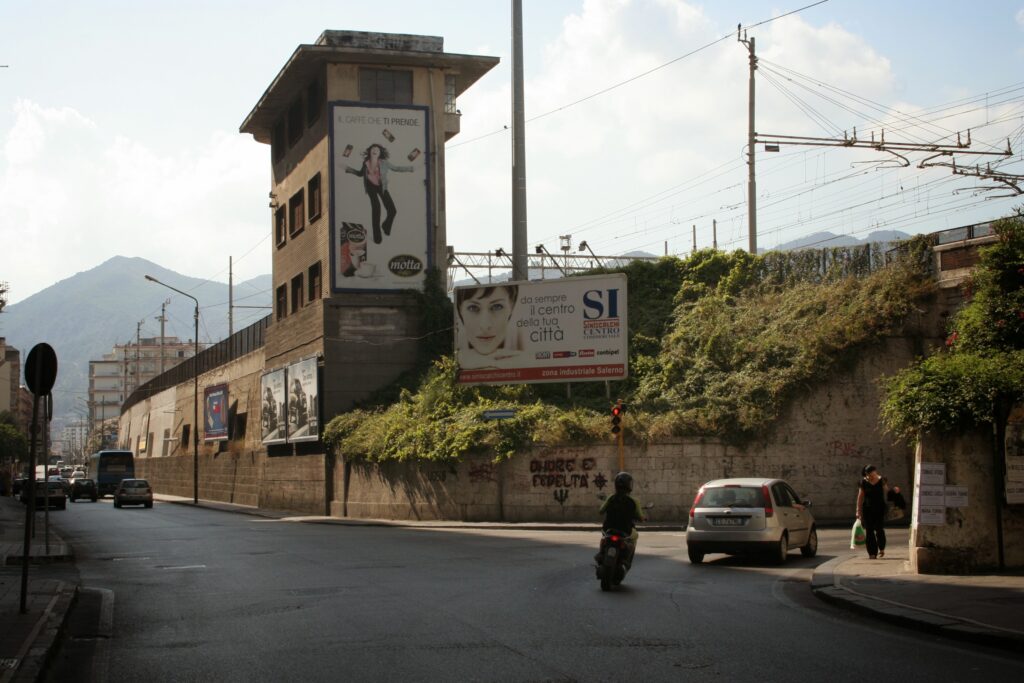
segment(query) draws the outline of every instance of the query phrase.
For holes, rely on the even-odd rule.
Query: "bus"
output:
[[[99,497],[109,494],[113,495],[122,479],[134,478],[134,461],[132,452],[123,450],[103,450],[90,456],[89,474],[96,483]]]

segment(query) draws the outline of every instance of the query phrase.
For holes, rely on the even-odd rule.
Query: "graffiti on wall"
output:
[[[597,464],[594,458],[559,457],[561,458],[535,459],[530,461],[531,484],[533,488],[553,489],[553,497],[562,506],[566,503],[572,489],[589,489],[592,485],[601,490],[607,485],[608,480],[602,472],[596,470]]]
[[[471,466],[469,470],[469,479],[471,483],[483,483],[496,481],[496,470],[492,463],[485,462],[475,466]]]

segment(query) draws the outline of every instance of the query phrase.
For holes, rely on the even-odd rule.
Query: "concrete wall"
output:
[[[999,558],[998,517],[1002,517],[1002,541],[1005,567],[1024,567],[1024,505],[1004,505],[1002,491],[996,492],[996,463],[993,454],[993,436],[990,426],[964,435],[927,434],[922,437],[915,451],[915,462],[944,463],[946,467],[946,484],[968,487],[968,506],[964,508],[946,508],[944,525],[921,525],[915,516],[910,542],[910,561],[912,570],[920,573],[937,574],[971,573],[997,568]]]
[[[814,516],[825,521],[853,521],[861,468],[871,462],[893,483],[912,490],[913,453],[908,445],[895,442],[881,431],[877,421],[880,396],[877,379],[906,366],[920,351],[919,337],[894,336],[878,344],[849,369],[840,371],[793,402],[764,442],[739,448],[703,438],[675,439],[654,444],[626,446],[625,466],[637,480],[637,496],[656,505],[651,516],[655,521],[683,521],[699,485],[713,478],[751,476],[787,478],[801,496],[812,500]],[[589,446],[541,445],[497,465],[485,454],[457,464],[351,462],[335,469],[333,516],[411,519],[455,519],[477,521],[593,521],[597,497],[619,469],[617,449],[610,443]]]
[[[199,497],[203,499],[300,512],[307,514],[324,514],[327,495],[323,454],[296,455],[287,447],[269,455],[261,443],[260,380],[265,363],[264,352],[260,350],[204,374],[199,378],[200,422],[204,387],[225,383],[229,385],[229,419],[244,415],[245,435],[240,437],[234,424],[231,441],[205,441],[201,430],[199,453]],[[136,475],[149,480],[158,493],[192,498],[194,492],[194,459],[191,435],[187,444],[181,442],[182,426],[192,424],[194,388],[191,382],[167,390],[138,403],[122,416],[120,432],[136,455]],[[136,440],[147,421],[154,436],[154,443],[142,453],[135,449]],[[160,455],[164,428],[170,428],[172,437],[167,456]]]

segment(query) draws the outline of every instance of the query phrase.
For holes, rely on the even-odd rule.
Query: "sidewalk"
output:
[[[870,560],[864,551],[851,551],[816,567],[811,582],[811,588],[818,597],[832,604],[923,631],[980,644],[1024,652],[1024,570],[1006,570],[998,574],[961,576],[915,574],[908,571],[909,548],[904,544],[887,548],[885,558]]]
[[[30,562],[26,599],[26,614],[21,614],[21,600],[22,562],[24,547],[25,508],[16,498],[0,497],[0,683],[11,681],[35,681],[41,672],[52,647],[56,640],[74,596],[75,586],[48,576],[46,563],[74,560],[69,548],[51,527],[49,549],[47,549],[41,513],[38,522],[36,537],[30,541]],[[51,510],[50,515],[59,515],[63,512]]]

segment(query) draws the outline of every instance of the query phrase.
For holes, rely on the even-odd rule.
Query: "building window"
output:
[[[318,120],[324,108],[325,102],[325,94],[322,80],[318,77],[311,82],[307,88],[306,93],[306,122],[309,127]]]
[[[284,156],[286,149],[286,127],[285,120],[282,118],[273,126],[271,143],[272,149],[272,158],[274,162],[280,161]]]
[[[305,294],[303,280],[303,274],[300,274],[292,278],[291,283],[291,312],[294,314],[303,307]]]
[[[304,190],[301,189],[291,197],[289,201],[289,211],[291,223],[290,228],[290,235],[293,236],[305,228]]]
[[[280,206],[276,209],[274,217],[275,243],[278,247],[284,246],[286,239],[287,214],[285,206]]]
[[[171,435],[171,430],[168,428],[164,429],[163,436],[163,442],[161,452],[161,456],[166,457],[168,454],[169,445],[172,440]]]
[[[281,285],[276,290],[276,319],[279,320],[283,319],[287,314],[287,285]]]
[[[320,217],[322,208],[321,189],[321,176],[319,172],[308,182],[308,197],[309,201],[308,212],[309,222],[311,223]]]
[[[233,424],[233,429],[231,435],[231,440],[244,440],[246,432],[247,413],[243,412],[236,414]]]
[[[310,302],[315,301],[321,298],[322,294],[321,262],[318,262],[309,267],[308,276],[308,283],[309,291],[308,298]]]
[[[181,446],[183,450],[188,447],[190,434],[190,424],[184,424],[182,428]]]
[[[359,73],[359,100],[367,102],[405,104],[413,103],[412,92],[412,72],[366,68],[360,68]]]
[[[445,75],[445,88],[444,113],[454,114],[457,113],[456,102],[456,77],[453,75]]]
[[[288,111],[287,118],[287,126],[288,146],[293,147],[301,138],[304,131],[303,102],[301,97],[294,101]]]

